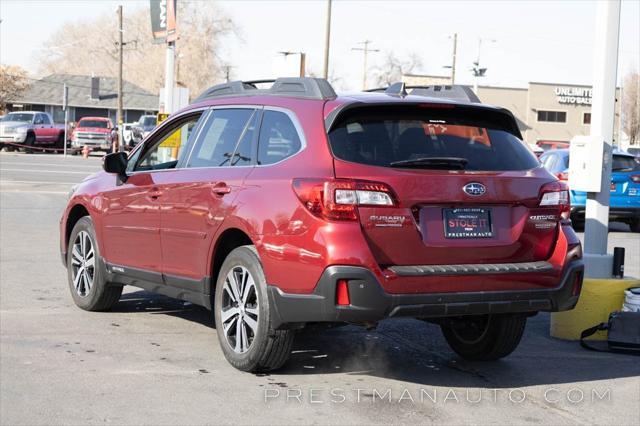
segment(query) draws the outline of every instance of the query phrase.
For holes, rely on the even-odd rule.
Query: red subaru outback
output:
[[[520,342],[527,317],[541,311],[571,310],[578,300],[582,281],[581,245],[570,224],[568,187],[545,170],[523,142],[515,120],[510,111],[480,104],[473,94],[461,86],[408,88],[398,83],[381,92],[338,96],[325,80],[309,78],[277,79],[270,88],[260,88],[259,82],[234,82],[212,87],[188,107],[172,115],[128,155],[119,152],[105,157],[103,171],[88,178],[75,188],[61,221],[61,249],[72,295],[78,307],[88,310],[107,310],[117,302],[126,284],[202,305],[213,311],[220,344],[228,361],[240,370],[253,371],[279,368],[287,359],[295,331],[309,323],[324,322],[374,325],[379,319],[406,316],[437,322],[454,351],[468,359],[493,360],[510,354]]]

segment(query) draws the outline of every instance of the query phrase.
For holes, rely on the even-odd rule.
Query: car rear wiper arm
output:
[[[400,168],[414,168],[437,169],[453,169],[464,170],[468,162],[468,160],[464,158],[454,157],[425,157],[423,158],[411,159],[391,162],[389,166]]]

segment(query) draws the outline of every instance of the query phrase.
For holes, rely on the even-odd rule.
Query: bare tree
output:
[[[224,80],[224,61],[219,57],[221,39],[226,36],[233,36],[236,30],[232,21],[221,12],[214,2],[178,2],[178,26],[179,38],[176,44],[178,73],[177,80],[190,89],[192,96],[196,96],[213,83]],[[114,13],[113,17],[105,16],[89,21],[77,22],[65,24],[47,40],[36,58],[41,65],[40,74],[62,73],[116,77],[117,73],[117,23]],[[156,94],[164,83],[165,44],[154,44],[151,33],[149,10],[145,8],[125,15],[124,28],[124,39],[126,43],[124,55],[124,79]]]
[[[629,73],[624,79],[623,83],[622,102],[622,122],[623,130],[629,138],[630,145],[640,144],[640,73]]]
[[[420,68],[422,65],[421,61],[417,54],[413,53],[407,59],[400,59],[391,52],[386,52],[382,65],[375,70],[375,77],[378,86],[384,87],[396,82],[401,81],[403,75],[413,72],[416,68]]]
[[[9,65],[0,65],[0,113],[4,113],[8,102],[19,97],[29,85],[28,78],[26,71],[19,66]]]

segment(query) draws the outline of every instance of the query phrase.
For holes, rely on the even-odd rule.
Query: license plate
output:
[[[493,233],[491,221],[491,214],[490,209],[480,208],[456,208],[454,209],[443,209],[443,214],[445,238],[489,238],[493,237]]]

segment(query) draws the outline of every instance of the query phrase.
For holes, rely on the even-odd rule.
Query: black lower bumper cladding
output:
[[[466,315],[536,312],[540,311],[562,311],[572,309],[580,296],[573,293],[576,280],[582,281],[584,266],[581,260],[574,260],[567,266],[558,286],[554,288],[513,291],[467,292],[419,294],[392,294],[385,292],[373,273],[365,268],[350,266],[333,266],[326,269],[318,283],[314,292],[310,294],[299,294],[285,293],[275,286],[268,286],[269,302],[274,328],[281,328],[287,324],[294,324],[310,322],[369,322],[391,317],[402,316],[421,318],[431,318]],[[337,282],[342,279],[348,280],[349,295],[351,304],[347,306],[338,306],[335,299]]]

